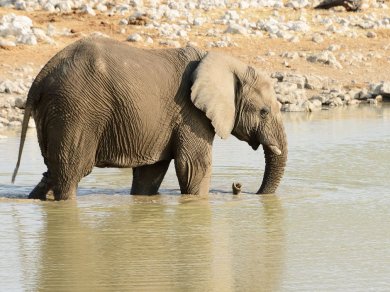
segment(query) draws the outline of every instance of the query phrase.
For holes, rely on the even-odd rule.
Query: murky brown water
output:
[[[131,181],[131,170],[98,169],[85,179],[80,186],[77,202],[37,202],[24,199],[44,170],[34,132],[30,130],[19,175],[15,185],[9,184],[16,159],[19,140],[18,133],[0,132],[0,149],[0,291],[144,291],[390,291],[390,106],[338,109],[307,115],[300,113],[284,115],[289,142],[289,159],[286,174],[276,195],[259,196],[250,194],[258,189],[264,164],[261,152],[253,152],[250,147],[232,138],[226,141],[216,140],[214,150],[214,171],[209,199],[191,200],[179,197],[178,184],[172,167],[162,185],[162,195],[151,197],[133,197],[128,195]],[[230,194],[232,181],[243,182],[245,193],[237,197]]]

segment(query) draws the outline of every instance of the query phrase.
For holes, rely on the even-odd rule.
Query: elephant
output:
[[[69,45],[56,54],[41,70],[35,79],[28,93],[23,121],[18,158],[12,179],[14,183],[20,163],[30,115],[35,119],[38,142],[47,170],[38,184],[30,194],[29,198],[45,200],[48,193],[53,193],[55,200],[75,199],[79,181],[97,167],[133,168],[132,194],[146,195],[157,194],[170,163],[173,158],[181,193],[195,195],[208,194],[212,167],[212,146],[215,134],[224,139],[232,134],[240,140],[245,141],[255,150],[262,144],[266,164],[262,183],[257,193],[274,193],[283,175],[287,159],[287,141],[280,110],[270,78],[253,67],[245,64],[232,56],[216,51],[206,51],[190,46],[181,48],[148,49],[136,48],[126,43],[104,37],[86,37]]]

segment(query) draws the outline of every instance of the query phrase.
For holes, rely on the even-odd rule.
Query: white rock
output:
[[[94,16],[96,15],[96,13],[93,8],[89,5],[84,5],[81,10],[81,12],[89,15]]]
[[[26,96],[24,97],[17,97],[15,100],[15,107],[22,109],[26,108],[25,107],[26,102],[27,98]]]
[[[20,10],[25,10],[27,9],[27,5],[26,2],[22,1],[17,1],[16,3],[15,1],[14,7],[15,5],[15,9]]]
[[[0,124],[1,124],[5,126],[7,126],[9,124],[9,120],[5,118],[1,117],[0,118]]]
[[[244,27],[238,24],[233,23],[228,26],[228,28],[223,32],[225,33],[236,34],[247,35],[248,33],[247,29]]]
[[[292,92],[296,91],[298,88],[297,84],[289,82],[279,82],[275,84],[275,92],[284,95],[289,94]]]
[[[329,99],[330,100],[326,103],[330,106],[333,107],[343,106],[344,104],[340,97],[337,97]]]
[[[390,95],[390,81],[385,81],[387,82],[383,82],[380,88],[379,94],[380,93],[382,95]]]
[[[14,14],[10,13],[12,14],[7,14],[3,16],[0,22],[0,36],[7,36],[9,35],[18,36],[21,34],[25,34],[31,32],[32,22],[32,20],[26,16],[18,16]]]
[[[375,98],[376,101],[378,102],[382,102],[383,100],[383,96],[381,95],[377,95]]]
[[[287,2],[285,6],[288,7],[296,9],[300,8],[304,8],[305,7],[310,6],[310,2],[307,0],[292,0],[288,2]]]
[[[165,40],[167,41],[162,41],[158,42],[161,44],[159,45],[164,45],[166,46],[178,48],[182,46],[181,45],[178,41],[169,40]]]
[[[324,41],[323,37],[319,34],[314,34],[312,38],[312,41],[316,43],[322,43]]]
[[[383,83],[370,83],[368,88],[368,92],[373,95],[379,95],[381,92],[381,90]]]
[[[240,9],[247,9],[251,6],[250,5],[248,2],[244,1],[240,1],[239,5]]]
[[[310,75],[305,75],[305,88],[313,90],[318,90],[323,88],[323,79],[320,77],[315,75],[309,74]]]
[[[191,10],[196,9],[196,5],[197,7],[196,3],[192,2],[186,2],[184,7],[189,10]]]
[[[97,11],[102,12],[106,12],[108,10],[107,6],[102,3],[98,3],[95,8],[96,8]]]
[[[310,27],[308,23],[305,21],[290,21],[286,23],[286,24],[288,28],[289,29],[293,31],[300,32],[306,32],[310,31]]]
[[[276,53],[272,51],[269,51],[265,54],[268,56],[275,56],[276,54]]]
[[[127,41],[132,42],[139,42],[143,40],[141,35],[140,35],[136,33],[132,34],[127,37]]]
[[[359,89],[355,89],[357,88],[349,90],[348,94],[349,94],[352,99],[357,99],[361,96],[360,95],[361,90]]]
[[[153,44],[154,42],[152,38],[148,36],[145,41],[147,44]]]
[[[64,13],[68,13],[72,11],[72,5],[70,1],[62,1],[58,3],[55,6],[55,8],[59,9],[59,11]]]
[[[227,20],[239,20],[240,18],[239,13],[238,15],[237,11],[233,10],[229,10],[227,11],[226,11],[224,16],[223,18]]]
[[[15,84],[17,83],[10,80],[5,80],[0,82],[0,93],[16,93],[17,89],[18,91],[18,86]]]
[[[341,69],[343,68],[341,64],[340,64],[332,53],[328,51],[322,51],[320,53],[308,56],[307,59],[310,62],[316,63],[316,62],[325,64],[336,68]]]
[[[368,31],[370,32],[367,32],[366,36],[369,38],[376,38],[377,36],[378,35],[374,32],[372,31]]]
[[[348,31],[344,34],[346,37],[353,38],[357,38],[358,36],[357,32],[355,31]]]
[[[128,20],[124,18],[119,21],[119,25],[128,25]]]
[[[37,43],[37,39],[35,35],[31,32],[30,33],[22,34],[17,37],[17,42],[20,43],[30,45],[36,45]]]
[[[321,93],[321,94],[313,96],[310,99],[310,101],[313,102],[316,100],[318,100],[318,102],[322,104],[326,104],[329,101],[330,97],[328,94]]]
[[[13,41],[8,40],[0,38],[0,46],[3,47],[12,47],[16,46],[16,43]]]
[[[181,15],[179,11],[174,9],[169,9],[171,10],[167,10],[164,15],[165,15],[165,17],[171,21],[176,19],[180,17]]]
[[[177,30],[177,35],[182,38],[187,38],[188,36],[188,35],[187,31],[183,30],[179,30],[178,32]]]
[[[34,35],[35,35],[37,39],[53,45],[55,44],[55,41],[45,33],[45,31],[39,28],[32,28],[32,31]]]
[[[206,36],[215,37],[220,37],[221,31],[220,31],[216,29],[212,28],[210,29],[206,32]]]
[[[297,36],[293,36],[287,40],[290,42],[295,43],[299,43],[300,41],[299,37]]]
[[[132,7],[142,7],[144,4],[143,0],[130,0],[129,3]]]
[[[296,74],[294,74],[288,73],[290,74],[286,74],[283,79],[283,83],[288,82],[286,83],[291,83],[296,84],[298,89],[302,89],[304,88],[306,83],[306,79],[304,76]]]
[[[132,8],[127,4],[122,2],[122,3],[116,6],[115,7],[116,13],[123,16],[128,14]]]
[[[58,34],[57,30],[53,24],[49,23],[47,26],[46,34],[51,37],[56,35]]]
[[[340,45],[333,44],[331,45],[327,48],[327,50],[332,52],[336,51],[340,49]]]
[[[314,107],[314,108],[321,109],[322,105],[322,104],[319,100],[315,99],[313,100],[311,100],[311,102]]]
[[[50,12],[55,12],[55,7],[52,3],[48,2],[44,4],[42,8],[43,8],[43,10]]]

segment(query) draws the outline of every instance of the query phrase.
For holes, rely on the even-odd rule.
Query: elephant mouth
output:
[[[253,150],[257,150],[259,148],[260,144],[253,136],[248,143],[252,148]]]

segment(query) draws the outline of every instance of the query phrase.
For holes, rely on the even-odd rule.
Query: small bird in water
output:
[[[232,186],[232,190],[234,195],[237,195],[241,193],[242,184],[240,183],[233,183]]]

